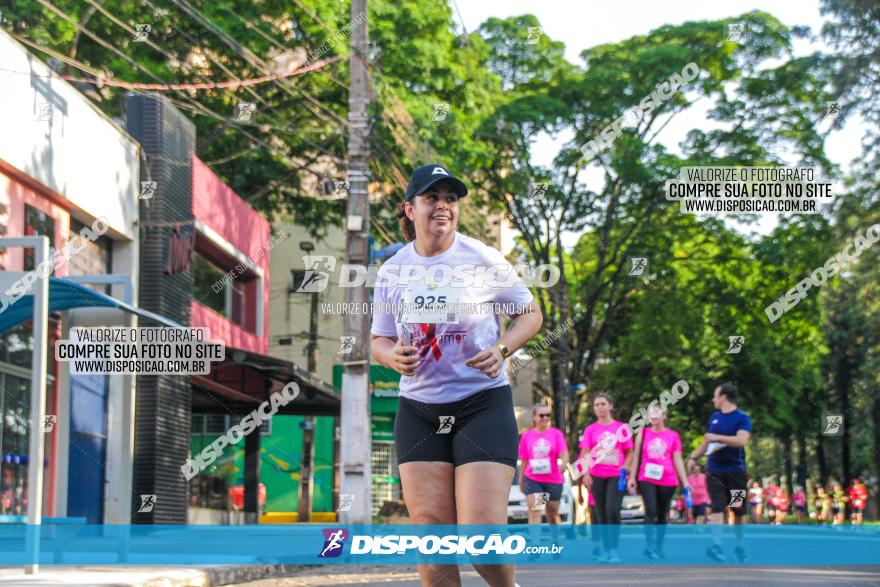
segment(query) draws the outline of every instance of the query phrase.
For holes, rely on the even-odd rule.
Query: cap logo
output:
[[[435,167],[432,172],[432,175],[439,175],[437,174],[444,175],[449,175],[448,172],[441,167]]]

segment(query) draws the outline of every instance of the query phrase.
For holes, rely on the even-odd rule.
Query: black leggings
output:
[[[645,516],[647,547],[661,550],[664,541],[670,501],[675,493],[676,486],[663,486],[643,481],[638,482],[639,491],[645,504]],[[655,523],[660,528],[654,528]]]
[[[592,477],[592,488],[596,511],[605,550],[617,549],[619,541],[621,517],[620,512],[623,495],[618,489],[618,477]]]

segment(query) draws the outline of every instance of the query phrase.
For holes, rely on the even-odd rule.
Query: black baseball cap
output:
[[[434,184],[444,180],[450,182],[453,186],[455,193],[460,197],[465,197],[468,193],[468,188],[462,181],[454,176],[442,165],[431,163],[418,167],[411,175],[406,192],[406,201],[410,201],[415,197],[424,193]]]

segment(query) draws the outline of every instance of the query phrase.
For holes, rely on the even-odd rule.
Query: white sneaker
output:
[[[616,549],[612,549],[614,550],[609,551],[608,560],[609,563],[618,563],[622,562],[621,557],[620,559],[619,553]]]

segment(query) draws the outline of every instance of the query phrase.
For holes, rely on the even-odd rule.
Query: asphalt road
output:
[[[844,567],[820,566],[798,567],[714,566],[634,566],[630,565],[596,566],[570,566],[522,565],[517,570],[516,580],[523,587],[536,586],[545,587],[587,585],[675,585],[710,585],[714,587],[815,586],[855,586],[880,585],[880,566],[854,566]],[[298,571],[295,576],[238,583],[239,587],[278,587],[368,585],[379,584],[390,587],[420,587],[415,566],[347,566],[332,567],[322,566]],[[461,568],[462,585],[470,587],[482,586],[486,584],[472,568]]]

